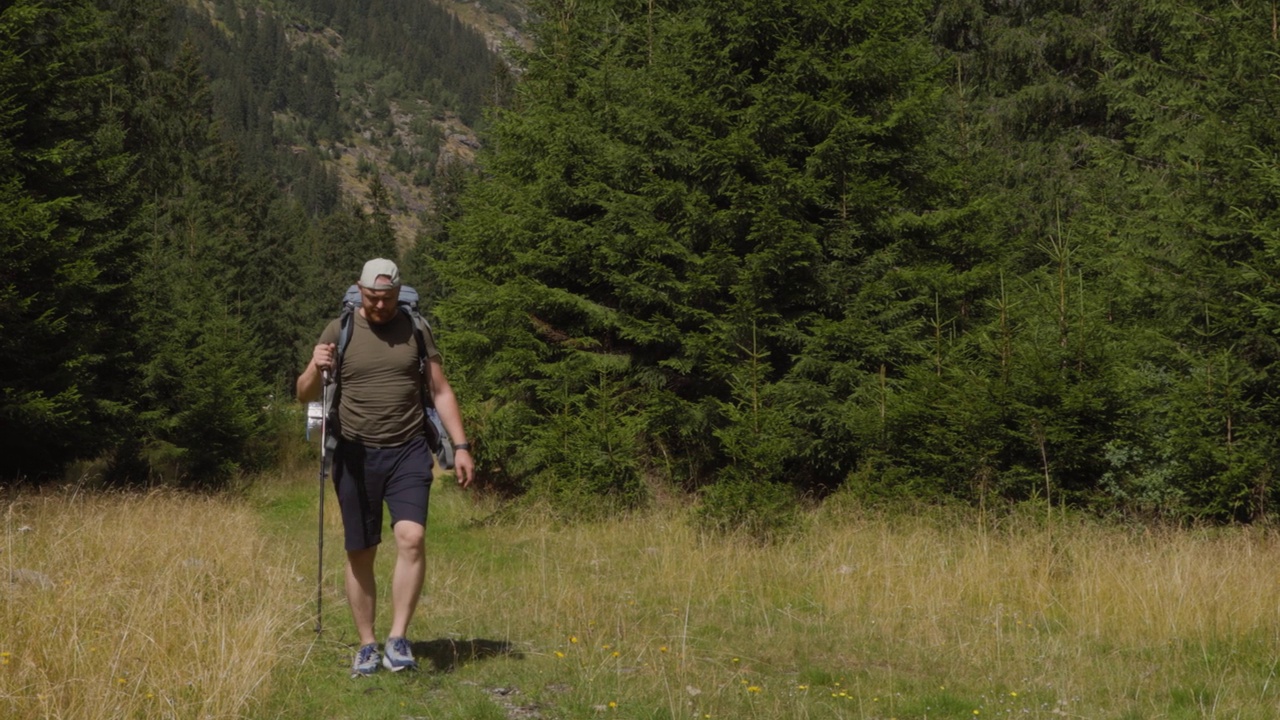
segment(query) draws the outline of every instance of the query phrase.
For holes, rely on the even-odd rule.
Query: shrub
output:
[[[695,522],[701,530],[719,533],[740,532],[758,541],[771,542],[787,538],[800,529],[801,512],[796,491],[788,485],[770,481],[756,481],[740,478],[728,477],[701,490],[701,501],[694,511]]]

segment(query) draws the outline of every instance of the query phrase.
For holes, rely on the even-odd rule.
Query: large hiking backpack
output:
[[[423,328],[430,329],[429,325],[418,311],[419,295],[411,286],[401,285],[398,302],[400,311],[406,313],[412,321],[418,352],[419,370],[423,377],[420,387],[421,400],[424,413],[423,428],[430,448],[443,469],[453,469],[453,448],[429,393],[426,389],[429,372]],[[326,419],[326,447],[330,450],[336,449],[339,432],[338,412],[341,389],[341,365],[346,348],[349,344],[354,325],[353,315],[363,302],[358,284],[353,284],[347,290],[343,298],[339,318],[339,337],[336,345],[331,375],[334,391],[327,394],[329,405],[324,408]]]

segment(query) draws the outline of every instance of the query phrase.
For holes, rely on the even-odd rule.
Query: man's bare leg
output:
[[[393,617],[389,637],[406,637],[407,629],[415,609],[423,586],[425,574],[425,529],[423,525],[407,520],[401,520],[395,524],[393,529],[397,545],[397,557],[392,579],[392,603]]]
[[[376,603],[376,582],[374,572],[374,563],[376,556],[377,546],[362,550],[348,551],[347,556],[345,587],[348,602],[357,631],[361,646],[376,642],[374,627]]]

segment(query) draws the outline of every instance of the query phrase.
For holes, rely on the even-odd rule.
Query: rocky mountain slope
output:
[[[384,117],[370,103],[351,102],[355,133],[326,147],[329,167],[335,173],[342,197],[360,204],[367,212],[373,210],[371,199],[375,176],[390,197],[388,212],[402,250],[412,244],[423,226],[424,214],[432,209],[433,193],[431,186],[417,181],[424,173],[428,176],[439,174],[449,163],[471,163],[481,143],[476,131],[453,112],[434,105],[429,97],[387,99],[388,111]],[[521,27],[528,17],[523,3],[510,0],[429,0],[440,5],[483,36],[489,48],[515,72],[511,48],[529,46]],[[290,42],[318,41],[338,59],[345,53],[345,40],[333,30],[296,26],[288,28]],[[410,167],[394,159],[398,149],[420,147],[425,133],[435,148],[434,158],[429,151]],[[307,148],[298,146],[296,152],[307,152]],[[429,163],[432,167],[425,170],[420,164]]]

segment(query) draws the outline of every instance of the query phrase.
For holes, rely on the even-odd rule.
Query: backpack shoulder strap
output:
[[[330,450],[336,449],[337,438],[340,432],[339,413],[341,390],[341,369],[345,350],[350,342],[354,324],[353,319],[354,312],[359,303],[359,291],[357,285],[352,285],[346,293],[339,318],[339,333],[334,355],[333,364],[330,374],[333,391],[327,394],[328,404],[323,410],[327,419],[325,432],[331,436],[326,441]]]
[[[349,344],[353,330],[353,316],[362,301],[358,286],[353,284],[346,291],[341,307],[341,312],[339,318],[339,334],[335,352],[334,365],[335,381],[340,370],[342,360],[345,350]]]
[[[354,312],[350,310],[344,310],[339,317],[339,332],[334,355],[334,366],[333,370],[335,383],[339,379],[341,366],[345,351],[350,342],[353,330],[354,323],[353,318]]]
[[[430,326],[424,318],[412,307],[402,306],[402,310],[408,315],[412,324],[418,351],[420,379],[419,385],[421,402],[423,409],[423,424],[429,447],[433,453],[439,453],[443,445],[443,434],[437,426],[431,417],[434,412],[434,403],[432,395],[427,390],[430,380],[430,373],[426,351],[424,332],[424,327],[429,330]]]
[[[419,371],[423,379],[422,390],[423,404],[426,409],[434,407],[433,401],[430,394],[426,392],[427,385],[430,381],[430,374],[426,350],[426,345],[424,333],[424,327],[429,331],[431,325],[414,309],[402,308],[408,315],[412,323],[417,346]]]

